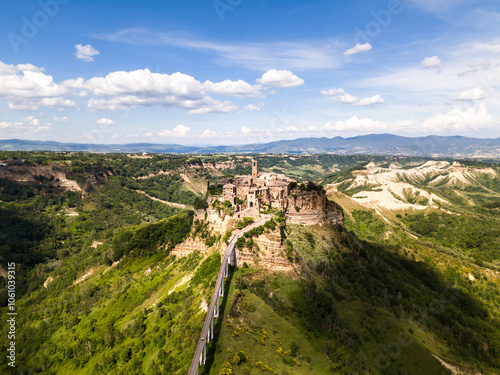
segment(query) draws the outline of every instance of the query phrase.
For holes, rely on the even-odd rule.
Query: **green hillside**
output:
[[[220,318],[216,322],[216,340],[208,348],[208,360],[199,373],[212,374],[451,374],[445,366],[487,374],[500,373],[500,235],[498,231],[500,190],[497,164],[477,163],[469,167],[492,170],[489,174],[471,174],[465,184],[453,180],[456,171],[416,178],[397,177],[407,193],[392,199],[406,209],[372,208],[362,196],[369,194],[383,194],[388,185],[377,180],[376,185],[352,185],[368,163],[410,171],[428,161],[416,158],[324,155],[300,156],[256,156],[263,170],[284,173],[299,180],[322,180],[330,198],[344,209],[345,226],[285,226],[283,240],[295,271],[286,273],[248,267],[236,268],[227,282]],[[224,247],[223,240],[193,218],[193,213],[150,198],[197,207],[204,199],[202,186],[221,177],[248,172],[250,156],[189,156],[104,154],[0,152],[0,159],[15,161],[24,174],[17,180],[13,172],[0,180],[0,264],[5,271],[9,262],[16,262],[16,369],[9,367],[5,356],[0,359],[0,372],[8,374],[186,374],[195,349],[221,260],[217,250]],[[209,246],[209,254],[194,253],[178,260],[169,253],[176,244],[196,235]],[[0,277],[0,314],[7,316],[7,277]],[[69,191],[59,172],[80,186]],[[433,193],[435,206],[421,198]],[[7,337],[8,326],[2,323],[0,335]],[[3,339],[0,346],[5,353],[8,345]]]

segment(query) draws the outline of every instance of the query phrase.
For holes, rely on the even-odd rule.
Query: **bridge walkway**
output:
[[[189,375],[198,375],[199,366],[205,364],[207,356],[207,345],[214,336],[214,318],[219,318],[219,297],[224,297],[224,278],[228,277],[229,269],[229,265],[235,266],[237,263],[237,256],[235,246],[237,239],[250,230],[265,223],[272,215],[253,224],[245,228],[244,228],[233,236],[227,247],[223,257],[216,282],[202,330],[188,374]]]

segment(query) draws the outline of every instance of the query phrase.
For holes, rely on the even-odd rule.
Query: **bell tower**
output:
[[[258,177],[258,162],[256,160],[252,160],[252,175],[254,185],[255,183],[255,182]]]

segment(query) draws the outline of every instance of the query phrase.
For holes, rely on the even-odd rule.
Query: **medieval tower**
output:
[[[255,182],[258,177],[258,162],[256,160],[252,160],[252,176],[254,184]]]

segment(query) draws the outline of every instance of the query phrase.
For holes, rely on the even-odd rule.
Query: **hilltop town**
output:
[[[261,218],[268,213],[281,211],[285,216],[287,223],[309,225],[341,222],[341,214],[336,208],[328,205],[323,187],[311,181],[305,181],[301,183],[283,174],[267,172],[259,172],[257,160],[252,160],[252,175],[237,175],[233,177],[225,177],[218,180],[216,188],[212,190],[217,193],[207,195],[208,210],[207,220],[213,223],[218,223],[223,227],[227,227],[226,223],[232,218],[250,217]]]

